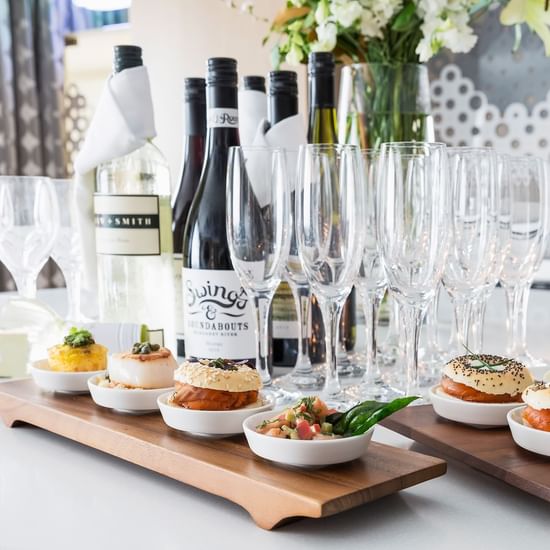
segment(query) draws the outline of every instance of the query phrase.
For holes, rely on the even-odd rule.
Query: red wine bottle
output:
[[[294,366],[298,355],[299,339],[299,333],[300,329],[298,325],[293,295],[288,283],[282,281],[277,290],[272,303],[272,360],[274,366]],[[292,71],[271,71],[269,75],[268,116],[271,127],[285,119],[298,114],[298,97],[297,74]]]
[[[204,158],[206,131],[206,97],[205,90],[206,84],[204,78],[186,78],[184,84],[184,116],[185,138],[182,173],[178,192],[173,205],[173,233],[176,288],[176,301],[178,308],[182,307],[182,284],[181,280],[182,260],[183,234],[189,211],[199,183]],[[183,357],[185,353],[183,326],[183,316],[180,311],[177,317],[176,322],[177,355]]]
[[[183,237],[183,310],[186,356],[193,358],[221,358],[254,361],[256,353],[253,309],[233,267],[227,240],[226,225],[226,178],[229,147],[239,145],[237,98],[237,62],[232,58],[212,58],[208,60],[206,103],[207,107],[207,134],[205,159],[198,189],[191,206]]]

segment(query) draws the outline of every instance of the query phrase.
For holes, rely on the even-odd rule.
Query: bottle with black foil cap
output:
[[[242,86],[244,90],[252,90],[261,92],[265,94],[266,93],[265,78],[261,76],[253,75],[247,75],[242,78]]]
[[[96,173],[96,192],[94,196],[94,211],[96,223],[96,245],[98,272],[98,293],[99,317],[101,322],[146,324],[157,343],[162,343],[175,350],[175,325],[174,286],[170,175],[167,161],[159,149],[154,145],[151,136],[143,146],[124,156],[113,159],[98,166]],[[121,45],[114,48],[114,77],[124,71],[133,71],[143,66],[141,47],[131,45]],[[139,81],[144,85],[148,85],[147,77]]]
[[[226,177],[229,146],[239,146],[237,98],[237,62],[232,58],[210,58],[208,62],[207,79],[207,134],[205,159],[198,189],[192,203],[183,235],[183,311],[186,357],[191,358],[226,359],[254,361],[256,353],[253,310],[231,262],[226,230]]]
[[[184,118],[185,138],[182,173],[178,192],[174,201],[172,214],[173,218],[174,268],[176,283],[176,306],[178,310],[176,321],[177,355],[185,356],[183,329],[181,271],[183,266],[182,261],[183,234],[190,207],[198,186],[203,164],[205,150],[206,128],[206,81],[202,78],[186,78],[184,82]]]
[[[335,68],[334,55],[330,52],[311,52],[308,59],[309,116],[308,127],[308,143],[317,144],[337,144],[334,72]],[[310,342],[310,356],[313,363],[321,363],[325,361],[326,352],[325,348],[324,327],[321,313],[317,301],[313,295],[312,302],[312,336]],[[355,303],[355,293],[353,289],[344,306],[340,321],[339,332],[341,344],[348,350],[354,349],[356,330]]]

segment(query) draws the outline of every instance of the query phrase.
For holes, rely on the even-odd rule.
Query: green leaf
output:
[[[409,29],[411,24],[414,20],[414,17],[416,13],[416,7],[415,2],[409,1],[397,15],[392,23],[391,28],[393,31],[402,32]]]
[[[85,329],[78,329],[75,327],[71,327],[68,335],[64,339],[64,344],[73,347],[81,347],[93,344],[95,343],[91,333]]]

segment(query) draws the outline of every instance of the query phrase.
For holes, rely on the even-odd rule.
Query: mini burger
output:
[[[514,360],[492,355],[464,355],[450,361],[445,365],[442,379],[440,384],[441,388],[446,394],[465,401],[488,403],[498,403],[521,402],[523,390],[533,383],[533,379],[528,369],[522,364]]]
[[[211,360],[187,361],[178,368],[174,375],[176,390],[172,397],[171,402],[175,405],[190,409],[215,411],[240,409],[257,402],[259,390],[261,386],[261,380],[257,371],[245,363],[221,359]]]
[[[132,351],[114,354],[110,357],[108,369],[110,382],[113,386],[124,386],[130,388],[155,389],[174,387],[174,372],[177,367],[177,363],[169,349],[146,342],[134,344]]]
[[[523,400],[527,406],[522,413],[523,421],[533,428],[544,431],[550,432],[550,382],[538,382],[526,388],[522,394]]]

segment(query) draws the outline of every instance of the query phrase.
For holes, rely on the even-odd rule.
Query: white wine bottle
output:
[[[208,62],[207,85],[207,139],[205,160],[198,189],[190,209],[183,239],[183,312],[186,357],[195,358],[218,358],[254,361],[256,352],[253,310],[246,293],[232,265],[226,231],[226,177],[229,146],[239,146],[237,98],[237,65],[235,59],[223,58],[210,58]]]
[[[145,145],[129,154],[102,164],[97,168],[94,201],[100,321],[106,322],[146,324],[151,331],[158,332],[166,345],[175,351],[175,329],[174,282],[172,262],[172,238],[170,192],[170,176],[167,162],[158,148],[149,139]],[[143,66],[141,50],[138,46],[115,46],[114,73],[134,69]]]

